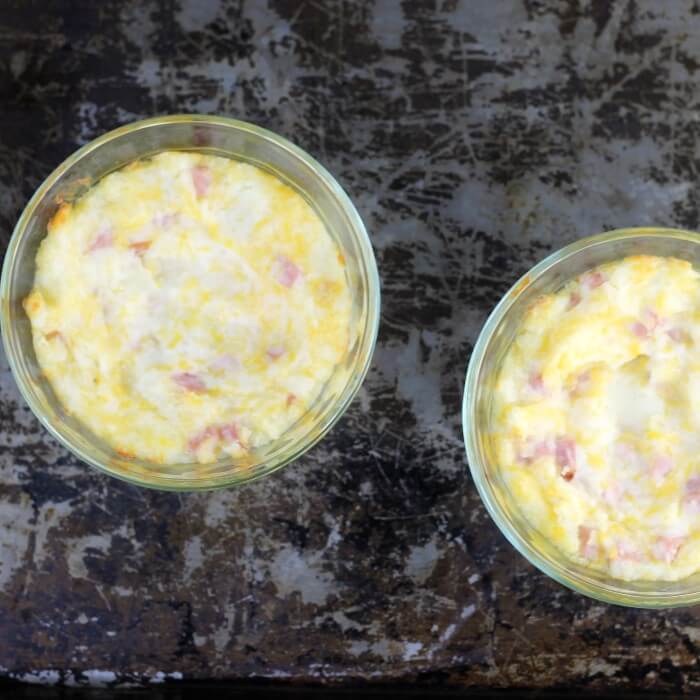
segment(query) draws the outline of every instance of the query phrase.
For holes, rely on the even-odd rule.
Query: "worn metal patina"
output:
[[[460,427],[461,390],[470,349],[489,310],[517,277],[545,254],[582,235],[617,227],[658,224],[698,229],[699,192],[696,177],[700,132],[698,101],[700,13],[696,2],[538,2],[531,0],[220,2],[209,0],[149,0],[27,3],[16,0],[0,8],[0,202],[0,229],[4,242],[33,189],[68,153],[104,131],[145,116],[182,111],[217,113],[257,122],[294,140],[328,167],[351,194],[371,233],[383,281],[383,320],[374,365],[360,395],[330,436],[292,467],[244,488],[192,496],[145,491],[108,478],[78,463],[47,436],[22,402],[4,362],[0,383],[0,666],[4,675],[31,681],[105,684],[190,679],[266,678],[321,682],[406,680],[483,687],[568,685],[584,689],[627,687],[673,691],[700,689],[698,611],[642,612],[605,606],[564,589],[528,565],[507,543],[486,515],[467,473]]]

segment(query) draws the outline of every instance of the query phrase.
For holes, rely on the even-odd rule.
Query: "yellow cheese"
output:
[[[296,191],[254,166],[223,158],[191,153],[165,152],[106,176],[75,203],[61,205],[37,254],[35,284],[23,305],[31,321],[37,360],[67,410],[122,454],[160,463],[209,462],[226,455],[243,456],[252,448],[277,438],[303,415],[344,357],[348,344],[351,304],[342,255],[313,208]]]
[[[700,550],[700,357],[700,274],[685,260],[639,255],[601,266],[568,283],[561,291],[541,297],[525,315],[495,383],[493,442],[506,485],[533,526],[572,559],[620,578],[676,580],[700,570],[700,559],[690,555]]]

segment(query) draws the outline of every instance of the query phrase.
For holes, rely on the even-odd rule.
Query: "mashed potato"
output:
[[[210,462],[227,455],[237,456],[282,434],[316,398],[347,350],[351,303],[342,256],[316,213],[297,192],[258,168],[229,159],[190,153],[165,152],[106,176],[73,205],[64,204],[53,218],[37,255],[35,284],[24,305],[31,322],[37,360],[66,410],[124,455],[160,463]]]
[[[700,275],[688,262],[674,258],[635,256],[591,270],[555,294],[543,296],[530,308],[503,363],[495,391],[495,446],[505,482],[532,524],[570,557],[623,579],[680,579],[700,569],[700,288]]]

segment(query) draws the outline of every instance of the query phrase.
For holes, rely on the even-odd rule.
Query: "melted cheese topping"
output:
[[[571,558],[622,579],[677,580],[700,570],[700,321],[700,275],[686,260],[638,255],[591,270],[556,293],[543,296],[529,309],[505,358],[496,385],[494,400],[494,447],[506,484],[530,523]]]
[[[66,410],[122,454],[160,463],[212,462],[225,455],[240,456],[252,448],[277,438],[307,410],[344,356],[348,345],[351,304],[342,255],[312,208],[297,192],[258,168],[229,159],[188,153],[165,152],[106,176],[73,205],[64,204],[52,220],[37,255],[34,287],[24,304],[31,322],[37,360]]]

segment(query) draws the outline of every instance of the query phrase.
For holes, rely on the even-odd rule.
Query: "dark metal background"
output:
[[[174,112],[208,112],[244,118],[284,134],[322,161],[349,191],[371,232],[383,281],[383,323],[373,368],[358,399],[331,435],[299,462],[265,481],[237,490],[182,496],[140,490],[92,472],[55,445],[24,406],[3,360],[0,387],[0,665],[5,677],[50,683],[157,685],[184,679],[235,680],[261,678],[300,682],[398,681],[452,687],[564,687],[590,690],[698,691],[698,611],[636,612],[595,603],[559,587],[517,556],[485,514],[466,470],[460,426],[460,399],[468,356],[486,314],[513,281],[543,255],[580,236],[620,226],[658,224],[698,228],[697,158],[700,153],[700,16],[696,1],[379,0],[375,2],[162,0],[3,1],[0,6],[0,238],[6,243],[17,216],[37,185],[67,154],[104,131],[142,117]]]

